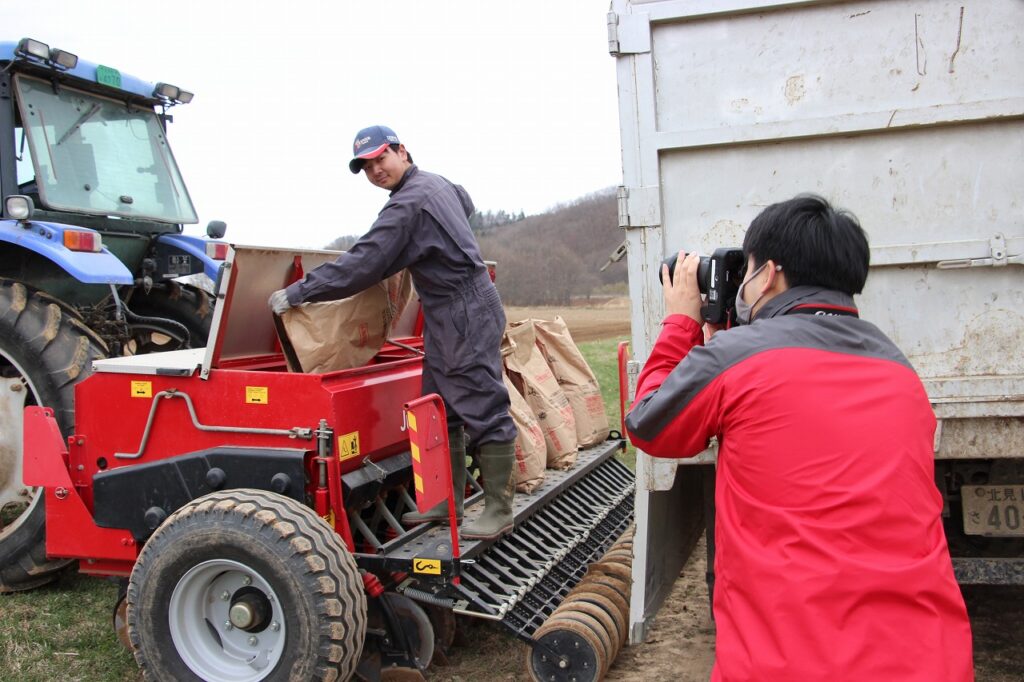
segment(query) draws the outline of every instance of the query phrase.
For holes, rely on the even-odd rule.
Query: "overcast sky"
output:
[[[185,231],[200,234],[212,218],[228,222],[227,240],[240,243],[319,248],[339,235],[364,233],[388,196],[347,170],[353,136],[359,128],[380,123],[393,127],[420,166],[466,186],[479,209],[536,212],[621,182],[614,60],[607,52],[606,0],[290,0],[174,0],[170,2],[52,0],[0,1],[0,22],[8,40],[31,37],[150,81],[171,83],[195,92],[193,103],[175,108],[169,138],[201,220]]]

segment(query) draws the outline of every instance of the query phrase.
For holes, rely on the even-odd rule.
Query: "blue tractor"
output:
[[[74,386],[91,373],[91,362],[99,358],[205,346],[212,314],[212,283],[227,252],[223,222],[211,221],[205,238],[183,235],[183,225],[199,221],[165,135],[172,106],[189,103],[194,95],[171,84],[146,82],[110,67],[86,62],[71,53],[29,38],[0,44],[0,190],[4,199],[0,224],[0,592],[28,589],[52,580],[68,561],[51,561],[46,558],[43,498],[22,482],[22,410],[31,404],[51,407],[66,436],[73,425]]]

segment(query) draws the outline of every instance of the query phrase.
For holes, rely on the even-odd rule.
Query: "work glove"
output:
[[[268,301],[268,305],[275,314],[282,315],[292,307],[288,300],[285,289],[281,289],[272,293]]]

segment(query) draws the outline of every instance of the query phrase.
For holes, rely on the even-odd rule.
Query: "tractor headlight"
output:
[[[33,57],[45,61],[50,58],[50,49],[48,45],[40,41],[28,38],[24,38],[19,41],[16,51],[17,54]]]
[[[158,98],[172,101],[176,101],[178,98],[181,90],[176,86],[164,83],[158,83],[155,88],[153,95]]]
[[[194,96],[192,92],[186,91],[174,85],[165,83],[158,83],[153,92],[153,96],[166,102],[185,104],[191,102]]]
[[[77,66],[78,60],[78,56],[64,50],[54,48],[54,49],[50,51],[50,59],[54,64],[62,69],[67,70],[73,69]]]
[[[11,195],[6,198],[5,205],[6,212],[9,217],[15,220],[22,221],[26,221],[31,219],[34,212],[34,203],[30,197],[23,195]]]

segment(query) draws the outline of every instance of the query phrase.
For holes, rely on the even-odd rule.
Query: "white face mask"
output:
[[[756,277],[767,264],[767,261],[759,267],[747,278],[743,281],[737,291],[735,304],[736,320],[738,324],[750,324],[751,319],[752,310],[763,297],[764,293],[752,304],[747,304],[743,297],[743,293],[745,285]],[[781,272],[781,266],[777,265],[774,269]]]

